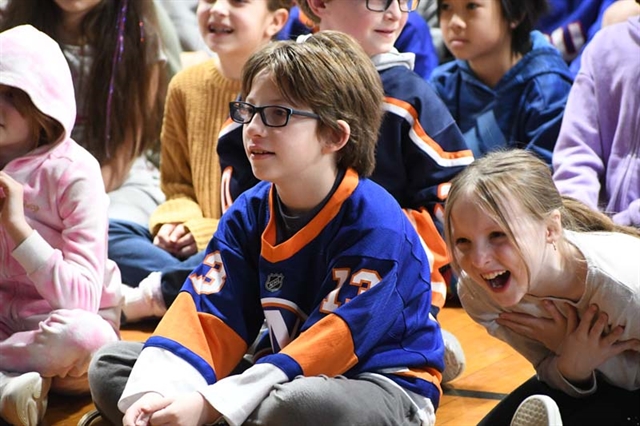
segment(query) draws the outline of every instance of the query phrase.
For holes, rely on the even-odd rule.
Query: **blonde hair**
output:
[[[382,106],[384,95],[379,75],[369,57],[352,37],[336,31],[322,31],[311,36],[303,42],[287,41],[273,42],[254,54],[244,66],[241,96],[245,98],[250,91],[255,77],[263,71],[269,75],[285,100],[296,106],[305,106],[320,116],[318,129],[319,135],[329,135],[343,132],[336,121],[343,120],[350,125],[350,139],[339,152],[338,168],[354,168],[360,176],[370,176],[375,166],[375,148],[383,113]]]
[[[453,249],[451,222],[451,212],[457,201],[466,196],[473,195],[481,209],[504,230],[508,238],[520,252],[522,258],[522,248],[518,245],[507,215],[503,213],[510,200],[516,200],[530,220],[543,221],[556,209],[561,213],[561,224],[564,229],[580,232],[590,232],[601,231],[625,233],[640,238],[640,230],[615,224],[609,217],[572,198],[560,195],[554,184],[549,166],[543,161],[528,151],[514,149],[489,153],[475,161],[453,179],[445,206],[445,240],[452,259],[452,266],[459,275],[461,270]]]

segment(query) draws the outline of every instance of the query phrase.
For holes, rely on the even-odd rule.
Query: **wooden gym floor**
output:
[[[496,405],[500,399],[534,374],[533,368],[525,359],[504,343],[488,335],[484,329],[469,318],[461,307],[445,307],[440,314],[439,318],[443,327],[457,336],[464,349],[467,363],[464,373],[458,378],[444,387],[444,395],[437,413],[437,426],[466,426],[476,425],[480,419]],[[62,397],[52,394],[49,398],[49,407],[43,423],[46,426],[75,426],[83,415],[94,408],[90,397]],[[155,322],[138,324],[123,327],[122,335],[124,340],[143,340],[152,332]]]

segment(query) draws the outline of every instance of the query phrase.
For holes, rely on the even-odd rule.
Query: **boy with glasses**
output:
[[[443,363],[443,346],[438,324],[428,316],[431,299],[429,261],[411,224],[392,197],[381,187],[366,178],[374,169],[374,153],[381,116],[383,93],[379,78],[369,58],[351,38],[338,32],[320,32],[300,44],[292,41],[273,43],[252,56],[243,70],[242,101],[231,103],[231,117],[242,126],[243,146],[255,176],[263,181],[243,194],[222,217],[220,225],[209,245],[203,263],[194,270],[132,367],[123,364],[120,373],[129,377],[118,406],[124,413],[123,425],[175,424],[200,425],[222,420],[230,425],[434,425]],[[255,353],[256,363],[237,375],[232,372],[257,336],[266,318],[270,340],[269,353]]]
[[[447,293],[447,272],[449,260],[441,233],[442,227],[439,216],[442,211],[450,180],[474,159],[449,111],[426,81],[413,72],[413,54],[399,53],[393,46],[407,19],[408,12],[417,9],[418,0],[298,0],[301,10],[318,24],[320,30],[336,30],[349,34],[357,40],[375,65],[383,84],[385,114],[380,128],[376,151],[376,164],[371,179],[386,189],[402,207],[419,234],[431,263],[431,277],[433,292],[432,313],[435,317],[444,304]],[[257,182],[241,147],[238,124],[228,122],[221,131],[217,148],[223,172],[223,209],[228,207],[235,198]],[[450,333],[444,331],[446,350],[444,382],[452,380],[462,373],[465,363],[464,354],[458,340]]]

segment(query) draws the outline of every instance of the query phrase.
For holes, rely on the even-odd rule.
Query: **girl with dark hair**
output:
[[[158,141],[166,86],[165,57],[161,49],[153,0],[84,0],[80,1],[58,0],[9,0],[2,16],[0,31],[22,24],[30,24],[52,37],[60,46],[71,69],[76,97],[77,115],[72,137],[100,162],[105,187],[111,198],[109,217],[125,218],[146,224],[150,213],[163,198],[157,180],[152,178],[155,169],[143,161],[144,154]]]
[[[430,81],[456,120],[476,158],[500,147],[518,147],[533,151],[550,164],[552,152],[559,130],[567,98],[572,82],[572,76],[562,57],[540,32],[532,30],[536,22],[546,9],[546,0],[438,0],[438,14],[445,44],[456,60],[437,67],[432,74]]]

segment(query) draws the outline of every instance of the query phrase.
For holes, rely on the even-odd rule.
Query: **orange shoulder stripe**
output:
[[[473,159],[473,155],[472,151],[468,149],[454,152],[450,152],[444,151],[442,147],[427,134],[422,127],[418,117],[418,113],[412,105],[404,101],[390,97],[385,97],[385,102],[404,111],[413,118],[412,130],[416,133],[420,140],[430,146],[432,150],[436,152],[441,158],[448,160],[466,158]]]

